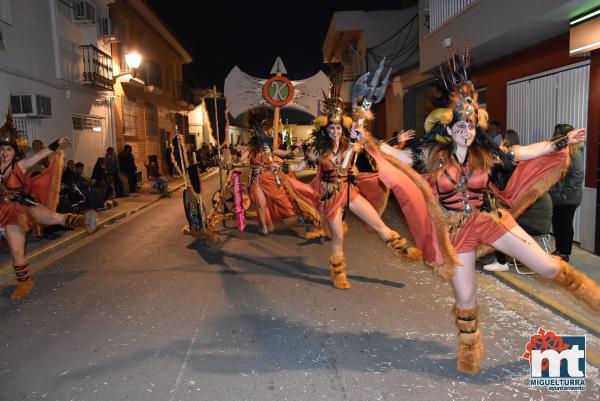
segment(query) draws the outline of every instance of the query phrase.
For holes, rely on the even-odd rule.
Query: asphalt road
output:
[[[510,299],[495,296],[496,291],[480,291],[485,351],[482,374],[475,376],[460,375],[455,368],[456,331],[451,313],[453,302],[451,288],[421,264],[404,261],[390,253],[379,239],[352,216],[346,246],[352,289],[342,291],[331,288],[328,275],[328,243],[305,242],[300,227],[292,226],[266,237],[258,236],[256,222],[251,220],[245,233],[223,228],[219,245],[194,240],[180,233],[185,220],[179,193],[82,242],[77,249],[34,275],[38,288],[25,300],[16,304],[8,300],[9,289],[4,286],[0,300],[0,400],[220,400],[440,400],[599,399],[598,370],[587,364],[586,374],[587,390],[579,393],[556,393],[529,387],[529,363],[520,358],[530,337],[541,326],[551,329],[561,328],[562,334],[581,335],[585,331],[554,315],[520,294],[496,284]],[[384,219],[399,228],[394,205],[390,203]],[[215,175],[205,182],[206,199],[218,183]]]

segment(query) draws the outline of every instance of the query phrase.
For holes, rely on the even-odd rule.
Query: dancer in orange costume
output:
[[[327,107],[326,114],[317,119],[318,128],[313,134],[314,144],[303,161],[289,165],[289,171],[300,171],[311,165],[317,165],[317,172],[311,188],[297,188],[297,192],[307,199],[312,199],[318,207],[324,221],[328,223],[332,241],[330,261],[331,280],[334,287],[340,289],[351,288],[347,278],[345,257],[343,251],[344,226],[343,219],[349,209],[375,231],[395,253],[416,259],[420,258],[420,251],[409,246],[407,240],[385,225],[375,207],[360,193],[355,181],[355,175],[352,171],[352,155],[355,150],[348,139],[350,129],[354,126],[350,117],[344,115],[341,99],[333,97],[326,100]],[[369,192],[369,197],[372,202],[381,206],[385,197]]]
[[[16,289],[11,294],[11,300],[18,300],[24,297],[34,288],[34,284],[30,276],[25,256],[25,234],[39,223],[47,225],[61,224],[68,228],[85,227],[90,232],[96,228],[96,214],[91,211],[82,216],[70,214],[61,214],[54,212],[58,199],[62,169],[63,153],[59,149],[68,145],[68,139],[64,136],[28,158],[23,158],[23,149],[27,147],[27,142],[18,136],[9,110],[6,124],[0,128],[0,225],[3,229],[7,240],[17,281]],[[29,168],[54,153],[49,166],[40,175],[30,178],[25,172]]]
[[[475,266],[477,246],[486,244],[519,260],[541,276],[564,287],[596,313],[600,313],[600,289],[597,284],[565,262],[544,252],[541,248],[515,221],[513,216],[517,216],[556,182],[568,166],[569,158],[568,146],[580,143],[585,139],[585,129],[574,130],[560,138],[550,141],[503,149],[490,142],[480,130],[487,126],[488,117],[486,111],[477,105],[477,93],[469,77],[469,49],[462,54],[453,54],[451,59],[440,67],[439,77],[434,94],[434,108],[425,121],[426,137],[420,142],[422,146],[405,150],[398,150],[368,139],[365,146],[377,162],[382,181],[391,188],[400,201],[416,242],[423,252],[424,261],[452,280],[456,301],[454,310],[458,332],[457,370],[473,374],[479,372],[483,346],[479,322],[479,312]],[[489,181],[491,166],[500,162],[516,163],[516,169],[504,190],[500,191]],[[428,172],[424,179],[408,165],[420,170],[424,167]]]
[[[292,150],[273,149],[273,138],[267,134],[269,129],[266,109],[256,109],[251,111],[250,119],[254,128],[254,133],[250,142],[250,152],[249,156],[251,172],[250,177],[250,195],[256,207],[259,221],[259,231],[263,236],[274,230],[274,224],[290,218],[301,216],[310,218],[317,227],[321,218],[314,207],[296,194],[293,188],[288,182],[288,178],[285,173],[280,170],[284,159],[294,151]]]

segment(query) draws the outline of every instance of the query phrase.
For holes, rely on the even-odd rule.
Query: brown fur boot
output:
[[[417,248],[410,246],[406,238],[402,237],[398,232],[392,230],[388,236],[385,240],[386,246],[392,250],[396,254],[400,256],[404,256],[414,261],[418,261],[422,260],[422,252]]]
[[[70,213],[65,215],[65,219],[63,224],[67,229],[84,228],[89,234],[96,230],[97,223],[97,216],[94,210],[89,210],[82,215],[72,214]]]
[[[346,272],[346,265],[345,258],[343,252],[339,252],[331,255],[330,259],[331,279],[333,287],[340,289],[346,289],[350,288],[350,284],[348,282]]]
[[[483,351],[483,345],[481,339],[481,332],[479,328],[479,309],[478,305],[467,309],[462,309],[455,305],[454,312],[456,316],[456,324],[459,329],[458,340],[457,363],[457,370],[464,373],[473,374],[478,374],[480,371],[480,363]]]
[[[600,286],[584,274],[576,270],[568,263],[563,260],[559,257],[555,255],[555,259],[559,262],[559,271],[556,276],[551,279],[551,281],[565,288],[576,298],[596,314],[600,313]]]
[[[17,280],[16,288],[11,294],[11,300],[16,301],[21,299],[27,295],[35,286],[29,274],[28,269],[28,264],[18,266],[13,266]]]
[[[315,228],[305,232],[305,239],[308,240],[324,238],[328,237],[327,231],[323,228]]]

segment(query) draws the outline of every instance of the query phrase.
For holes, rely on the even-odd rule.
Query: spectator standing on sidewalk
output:
[[[137,192],[137,180],[136,175],[137,167],[135,163],[135,159],[133,154],[131,145],[127,144],[124,147],[123,151],[119,154],[118,159],[120,169],[124,173],[128,180],[129,186],[129,192]]]
[[[512,165],[498,164],[493,170],[491,176],[492,181],[496,187],[502,190],[505,188],[511,175],[514,170],[514,166]],[[487,271],[508,271],[509,269],[507,257],[505,254],[499,251],[495,251],[496,261],[483,266],[483,269]],[[502,148],[507,149],[515,145],[520,145],[520,140],[518,134],[515,130],[508,129],[502,137],[501,146]],[[495,139],[491,138],[489,139],[493,140]]]
[[[499,122],[495,120],[490,122],[487,129],[485,133],[489,140],[497,144],[497,145],[501,145],[501,144],[503,137],[501,130],[501,126]]]
[[[108,208],[112,206],[115,206],[114,201],[109,203],[109,200],[112,200],[114,196],[114,190],[112,186],[105,168],[105,157],[99,157],[95,165],[94,164],[93,172],[91,177],[92,185],[96,188],[100,189],[104,194],[104,207]]]
[[[583,144],[570,147],[571,163],[566,174],[550,191],[553,207],[552,218],[552,222],[556,245],[556,249],[553,254],[562,258],[563,260],[568,261],[571,254],[574,233],[573,226],[574,214],[582,199],[582,188],[584,176]],[[558,124],[555,128],[553,139],[574,128],[570,124]]]
[[[106,151],[105,158],[105,167],[106,173],[112,182],[116,197],[124,197],[125,193],[122,181],[120,177],[120,172],[119,163],[113,147],[108,147]]]

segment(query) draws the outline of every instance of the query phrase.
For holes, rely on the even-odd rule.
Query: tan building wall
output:
[[[125,144],[131,144],[138,171],[143,171],[143,179],[147,179],[145,164],[149,155],[158,155],[161,174],[166,174],[166,164],[164,158],[166,142],[175,132],[175,113],[179,112],[185,114],[188,110],[187,103],[178,101],[180,93],[178,87],[183,78],[182,65],[192,59],[175,40],[143,1],[118,0],[110,6],[110,12],[120,42],[113,44],[113,62],[115,66],[116,74],[127,69],[124,60],[124,55],[132,51],[138,52],[142,57],[142,63],[135,75],[144,82],[134,83],[129,75],[118,78],[115,86],[116,146],[119,154]],[[135,135],[125,135],[125,121],[123,107],[124,99],[135,103]],[[157,106],[158,122],[158,130],[152,134],[147,124],[146,111],[147,103]],[[157,83],[158,73],[151,79],[147,67],[150,63],[160,67],[160,78]]]

